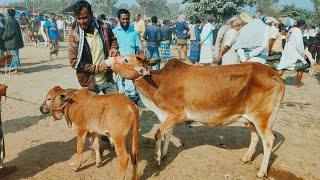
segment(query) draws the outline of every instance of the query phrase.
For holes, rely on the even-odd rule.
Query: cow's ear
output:
[[[70,97],[65,93],[63,93],[58,96],[60,100],[62,100],[66,101],[70,99]]]
[[[150,59],[147,63],[149,66],[153,66],[161,62],[161,59],[159,58],[154,58]]]

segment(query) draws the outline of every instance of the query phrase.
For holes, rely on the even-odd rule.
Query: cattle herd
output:
[[[162,158],[167,154],[168,146],[174,127],[179,124],[188,121],[193,121],[212,126],[219,126],[228,125],[235,122],[242,122],[251,128],[251,140],[248,150],[240,161],[247,163],[251,161],[260,137],[263,144],[264,153],[262,163],[257,174],[258,178],[267,176],[267,169],[271,152],[275,137],[272,131],[272,127],[285,94],[284,82],[277,72],[267,66],[257,63],[245,63],[238,65],[200,67],[188,65],[176,59],[172,59],[160,70],[149,70],[148,66],[156,65],[160,60],[154,59],[147,61],[144,55],[132,55],[108,58],[107,62],[117,74],[127,79],[133,80],[143,103],[146,107],[157,115],[161,123],[155,135],[156,142],[155,153],[155,160],[160,164]],[[64,116],[69,126],[75,126],[77,133],[77,151],[76,160],[73,170],[78,171],[81,165],[81,156],[85,139],[88,136],[96,156],[96,165],[101,166],[101,159],[99,150],[100,144],[99,135],[107,136],[117,152],[119,165],[118,178],[123,180],[130,156],[133,167],[132,179],[138,179],[138,155],[139,127],[138,123],[139,115],[138,107],[123,94],[94,95],[86,90],[64,89],[56,86],[48,92],[43,104],[39,110],[43,113],[51,113],[55,120],[60,120]],[[165,143],[161,143],[163,137]],[[126,147],[126,141],[128,145],[128,151]]]

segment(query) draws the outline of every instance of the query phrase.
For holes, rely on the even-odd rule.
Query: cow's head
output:
[[[49,91],[43,103],[40,108],[40,112],[43,114],[53,113],[52,114],[53,118],[56,120],[61,120],[64,114],[64,109],[67,103],[70,103],[72,94],[73,93],[68,90],[62,89],[61,87],[57,86],[55,87]],[[71,122],[67,117],[66,119],[69,127],[71,127],[72,123]]]
[[[133,80],[138,78],[142,76],[149,75],[150,73],[148,69],[148,66],[153,66],[160,62],[162,60],[153,58],[148,61],[147,60],[146,56],[142,55],[131,55],[129,56],[120,56],[116,57],[112,64],[112,67],[115,72],[124,78],[127,79]]]

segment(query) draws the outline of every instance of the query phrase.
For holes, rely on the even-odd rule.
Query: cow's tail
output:
[[[276,106],[271,115],[269,119],[268,126],[270,128],[272,127],[278,112],[280,108],[281,104],[283,101],[285,93],[285,84],[283,80],[279,74],[275,71],[274,70],[273,77],[278,83],[279,83],[277,89],[279,93],[278,96],[276,103]]]
[[[132,140],[132,146],[131,151],[132,149],[131,156],[131,161],[133,165],[133,170],[132,179],[137,180],[138,180],[138,166],[139,148],[139,112],[137,107],[135,106],[134,105],[132,109],[133,115],[133,123]]]

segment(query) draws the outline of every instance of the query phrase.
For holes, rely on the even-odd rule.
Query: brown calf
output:
[[[123,94],[94,95],[86,89],[77,90],[67,89],[63,89],[58,86],[49,91],[43,104],[40,108],[40,111],[45,114],[51,112],[54,119],[57,120],[61,120],[64,115],[68,125],[70,128],[74,123],[77,133],[77,153],[74,171],[78,171],[81,166],[81,155],[87,134],[93,138],[93,146],[96,156],[96,166],[101,166],[100,145],[99,135],[104,135],[109,137],[111,143],[113,143],[118,157],[119,167],[118,178],[124,179],[125,173],[127,168],[129,157],[126,148],[126,142],[128,140],[129,152],[133,166],[133,172],[132,179],[138,179],[138,148],[139,128],[138,121],[139,115],[138,110],[135,104]]]
[[[259,140],[258,133],[263,141],[264,153],[262,164],[257,176],[262,177],[267,175],[267,169],[270,156],[275,137],[272,131],[272,126],[284,96],[285,88],[282,78],[270,67],[257,63],[245,63],[237,65],[215,66],[191,66],[184,63],[177,59],[170,59],[163,69],[155,71],[147,69],[148,65],[155,65],[159,60],[151,61],[146,61],[145,56],[138,56],[134,55],[114,58],[109,58],[106,63],[111,65],[114,71],[125,78],[134,80],[134,83],[145,106],[156,114],[162,123],[155,136],[156,142],[156,160],[160,163],[161,158],[167,154],[168,146],[174,127],[178,124],[187,121],[194,121],[213,126],[217,126],[228,125],[235,122],[242,122],[251,126],[251,142],[248,151],[242,159],[243,162],[250,162]],[[164,135],[165,142],[161,151],[161,140]]]

